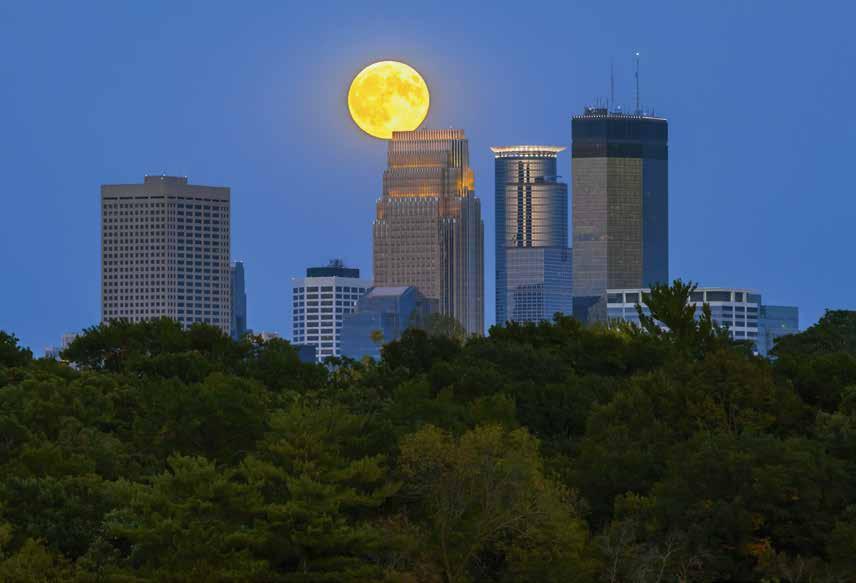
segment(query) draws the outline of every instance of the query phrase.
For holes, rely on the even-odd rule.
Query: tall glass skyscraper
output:
[[[572,293],[571,251],[568,247],[568,198],[567,185],[558,181],[556,157],[563,147],[526,145],[491,148],[495,156],[496,248],[496,320],[499,325],[508,321],[533,322],[551,319],[556,312],[572,313]]]
[[[642,114],[627,114],[609,111],[605,108],[586,108],[584,114],[572,118],[573,232],[573,275],[574,315],[584,321],[606,319],[606,289],[648,287],[654,283],[668,283],[668,123],[666,119]]]
[[[482,334],[484,326],[483,226],[479,199],[475,196],[473,172],[469,165],[468,142],[462,129],[394,132],[388,146],[388,166],[383,177],[383,193],[376,206],[376,218],[373,228],[373,251],[374,285],[380,287],[414,286],[427,298],[438,301],[439,312],[456,318],[469,334]]]

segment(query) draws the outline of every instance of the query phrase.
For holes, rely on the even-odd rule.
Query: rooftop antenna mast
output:
[[[612,57],[610,60],[610,91],[609,96],[608,110],[610,111],[614,109],[614,60]]]
[[[635,54],[635,72],[636,94],[636,113],[639,114],[641,113],[640,104],[640,90],[639,67],[639,53],[638,50]]]

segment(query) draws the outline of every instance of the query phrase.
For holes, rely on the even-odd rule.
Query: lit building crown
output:
[[[566,149],[565,147],[540,145],[516,145],[512,146],[490,147],[491,151],[494,153],[496,158],[514,158],[523,157],[527,158],[536,157],[548,157],[555,158],[558,153]]]

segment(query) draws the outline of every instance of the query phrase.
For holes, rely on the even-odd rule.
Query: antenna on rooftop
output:
[[[635,72],[636,94],[636,113],[639,114],[641,113],[640,104],[640,89],[639,66],[639,59],[640,53],[637,51],[635,54]]]
[[[612,57],[610,60],[610,91],[609,96],[608,111],[614,109],[614,60]]]

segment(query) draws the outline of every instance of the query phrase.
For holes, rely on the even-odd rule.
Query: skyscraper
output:
[[[388,167],[384,173],[382,197],[377,201],[373,231],[374,249],[373,257],[375,285],[379,287],[414,286],[427,298],[437,300],[440,313],[456,318],[469,334],[482,334],[484,325],[483,225],[479,199],[475,196],[473,173],[469,165],[468,143],[463,131],[450,129],[395,132],[388,145]]]
[[[491,148],[495,156],[496,246],[496,322],[501,325],[508,321],[533,322],[550,319],[558,312],[570,314],[572,309],[571,251],[568,247],[568,198],[567,185],[558,181],[556,159],[564,147],[527,145]]]
[[[640,113],[630,114],[609,111],[605,108],[586,108],[584,114],[572,118],[573,230],[573,275],[574,315],[583,320],[602,320],[606,318],[605,295],[607,288],[640,288],[668,281],[668,124],[666,119]]]
[[[243,262],[235,262],[231,267],[231,335],[233,339],[238,340],[247,332],[247,300],[245,286],[245,272]]]
[[[370,281],[361,278],[359,269],[346,267],[341,260],[333,260],[325,267],[311,267],[306,270],[306,278],[292,278],[293,291],[292,302],[293,323],[292,342],[296,344],[315,345],[318,360],[340,355],[342,322],[344,315],[352,312],[355,308],[357,301],[371,285]]]
[[[102,226],[102,322],[120,319],[136,322],[162,317],[174,318],[185,328],[196,322],[212,323],[228,335],[231,321],[230,282],[230,188],[188,184],[187,177],[146,176],[142,184],[102,185],[101,190]]]

